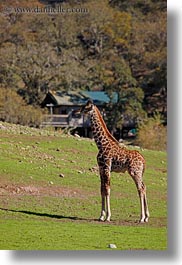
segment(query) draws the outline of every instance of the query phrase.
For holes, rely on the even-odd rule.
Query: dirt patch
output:
[[[38,186],[28,185],[28,186],[13,184],[5,184],[0,186],[0,196],[4,195],[13,196],[31,195],[34,196],[44,196],[63,197],[67,197],[71,198],[72,197],[83,198],[87,197],[87,194],[84,194],[82,190],[80,189],[63,187],[51,186]]]

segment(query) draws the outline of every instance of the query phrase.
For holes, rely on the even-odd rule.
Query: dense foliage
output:
[[[141,120],[147,115],[152,115],[157,109],[166,119],[166,1],[146,0],[135,0],[122,1],[118,0],[102,1],[91,0],[87,1],[42,1],[8,1],[8,6],[19,8],[17,13],[14,8],[9,12],[3,12],[7,6],[7,1],[2,0],[0,6],[1,11],[0,18],[0,58],[1,62],[0,75],[0,87],[16,91],[27,103],[38,107],[48,89],[57,90],[72,90],[76,89],[105,90],[110,96],[114,90],[119,93],[119,102],[117,106],[108,106],[110,115],[109,119],[113,122],[112,126],[118,126],[122,121],[123,114],[130,116],[134,119]],[[83,12],[51,13],[35,12],[39,8],[43,8],[49,4],[53,8],[60,6],[67,8],[82,8]],[[35,8],[33,13],[22,11],[21,7],[28,8]]]
[[[16,91],[4,88],[1,88],[0,99],[0,120],[5,121],[11,123],[26,125],[28,125],[32,127],[38,127],[41,125],[43,116],[41,115],[43,114],[40,108],[36,108],[31,105],[27,105],[25,101],[22,98],[22,97],[17,94]]]
[[[154,117],[149,118],[141,123],[139,126],[138,131],[137,137],[135,143],[136,144],[142,147],[147,149],[160,150],[166,150],[167,146],[167,128],[161,124],[162,119],[158,112],[154,116]]]

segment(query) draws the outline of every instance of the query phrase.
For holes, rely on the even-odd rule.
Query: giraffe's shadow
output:
[[[124,220],[117,222],[116,220],[112,219],[112,220],[108,222],[109,221],[100,221],[100,219],[92,218],[94,219],[88,218],[86,218],[74,216],[69,216],[53,214],[45,213],[36,212],[25,210],[19,210],[4,208],[0,207],[0,210],[7,212],[20,213],[27,215],[32,215],[37,216],[50,218],[59,220],[64,219],[70,220],[73,221],[85,221],[93,223],[103,224],[102,223],[113,225],[111,224],[124,225],[131,225],[135,224],[136,225],[141,224],[138,220],[132,221]]]
[[[28,215],[32,215],[36,216],[45,217],[56,219],[66,219],[78,221],[80,220],[81,221],[89,221],[89,219],[77,217],[75,216],[67,216],[54,214],[44,213],[35,212],[31,211],[23,210],[17,210],[4,208],[0,208],[0,210],[8,212],[18,213],[22,213]]]

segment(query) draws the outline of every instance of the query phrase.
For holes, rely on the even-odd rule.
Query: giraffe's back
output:
[[[111,171],[118,172],[123,172],[128,171],[130,174],[131,170],[133,172],[141,171],[142,175],[145,168],[145,160],[144,158],[138,151],[134,150],[129,150],[125,148],[118,147],[113,149],[112,158]]]

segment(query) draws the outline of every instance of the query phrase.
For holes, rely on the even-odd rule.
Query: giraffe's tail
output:
[[[144,160],[143,165],[142,176],[143,176],[146,168],[146,164]]]

